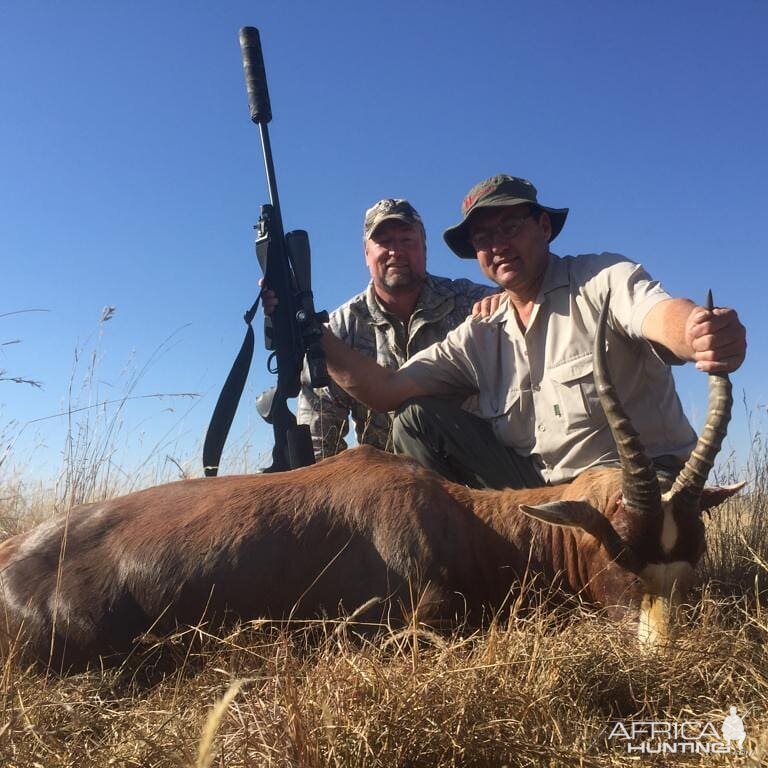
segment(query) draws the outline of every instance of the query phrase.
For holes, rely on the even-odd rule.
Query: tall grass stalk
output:
[[[103,397],[98,374],[101,361],[104,326],[114,315],[114,308],[109,307],[104,310],[94,337],[75,351],[73,366],[68,385],[66,414],[67,424],[63,467],[57,486],[61,509],[68,509],[77,504],[104,499],[133,488],[125,488],[126,481],[130,484],[152,460],[164,444],[162,439],[148,452],[142,465],[130,473],[124,472],[115,458],[119,439],[124,428],[124,418],[128,404],[137,397],[136,391],[149,369],[170,349],[178,330],[173,333],[157,346],[144,363],[139,365],[129,362],[120,374],[120,380],[110,387],[111,391],[121,391],[120,397]],[[140,396],[146,398],[180,397],[197,398],[195,393]]]

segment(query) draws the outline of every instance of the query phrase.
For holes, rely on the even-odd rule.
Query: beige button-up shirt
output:
[[[671,296],[640,266],[618,255],[605,253],[562,258],[552,255],[527,329],[523,332],[507,302],[487,319],[470,318],[436,344],[412,357],[402,369],[432,393],[471,396],[463,407],[491,422],[499,441],[523,455],[535,455],[544,478],[552,484],[568,480],[589,467],[617,460],[617,453],[593,381],[593,344],[597,319],[607,292],[611,292],[609,324],[607,335],[609,368],[621,400],[650,457],[671,454],[686,460],[697,438],[684,414],[674,386],[671,370],[641,334],[642,323],[650,308]]]

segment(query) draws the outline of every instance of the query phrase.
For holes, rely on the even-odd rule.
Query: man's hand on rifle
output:
[[[267,316],[272,314],[279,301],[274,291],[264,287],[264,278],[259,278],[259,285],[261,289],[261,302],[264,313]]]

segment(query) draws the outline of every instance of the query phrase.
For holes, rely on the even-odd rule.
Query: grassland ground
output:
[[[637,756],[627,752],[627,742],[610,737],[616,723],[707,721],[720,725],[730,704],[745,716],[749,751],[757,760],[768,725],[768,666],[764,651],[766,627],[743,604],[703,597],[687,635],[661,654],[641,655],[622,630],[587,610],[563,614],[541,607],[475,634],[442,636],[385,629],[372,640],[360,640],[340,630],[338,624],[298,628],[270,625],[241,627],[222,638],[207,637],[198,627],[163,640],[162,649],[178,664],[157,666],[158,643],[150,644],[121,668],[59,677],[5,663],[0,691],[0,758],[4,766],[434,766],[547,766],[637,765]],[[673,760],[678,765],[702,765],[702,756],[682,755]],[[642,756],[656,765],[670,765],[670,755]],[[729,764],[750,764],[733,755],[727,758]]]

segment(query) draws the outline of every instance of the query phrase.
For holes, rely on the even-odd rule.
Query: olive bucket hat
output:
[[[499,174],[481,182],[473,187],[463,200],[461,205],[462,221],[457,225],[444,231],[444,240],[454,253],[462,258],[471,259],[476,258],[476,253],[469,241],[468,225],[473,214],[481,208],[514,206],[519,204],[528,203],[548,213],[552,227],[550,242],[561,232],[568,213],[568,208],[559,209],[543,206],[537,200],[537,190],[530,181],[505,174]]]

